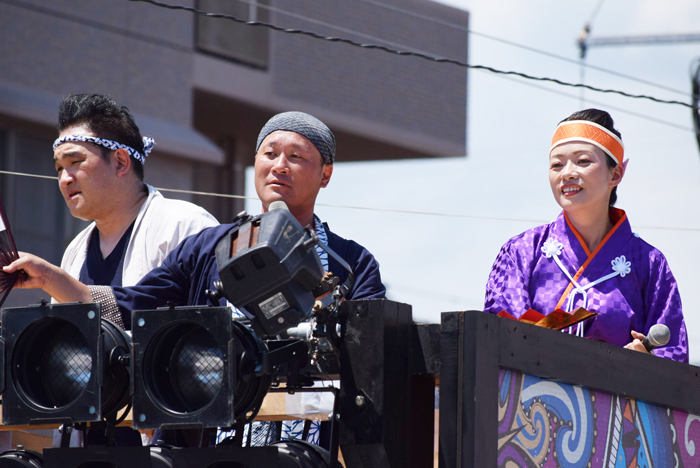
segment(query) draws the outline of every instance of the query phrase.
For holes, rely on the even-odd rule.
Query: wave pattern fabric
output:
[[[499,383],[498,444],[498,467],[585,468],[687,467],[700,465],[700,450],[696,450],[700,443],[700,417],[690,414],[598,391],[547,380],[507,370],[501,370]]]

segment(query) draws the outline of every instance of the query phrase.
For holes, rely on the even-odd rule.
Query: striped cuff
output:
[[[101,309],[101,317],[112,322],[121,327],[124,328],[124,324],[122,318],[115,296],[111,287],[107,286],[96,286],[92,285],[88,286],[93,302],[100,303]]]

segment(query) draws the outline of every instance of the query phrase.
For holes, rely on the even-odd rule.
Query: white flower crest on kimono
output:
[[[547,258],[552,258],[552,256],[559,256],[561,253],[563,248],[563,244],[554,239],[550,237],[545,242],[541,248],[542,252],[546,255]]]
[[[624,277],[631,272],[631,262],[627,261],[626,262],[626,258],[623,254],[622,256],[618,257],[611,261],[612,269],[622,277]]]

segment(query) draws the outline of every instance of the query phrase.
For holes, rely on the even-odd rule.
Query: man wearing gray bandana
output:
[[[330,231],[329,227],[314,214],[315,201],[320,190],[328,185],[332,175],[336,146],[334,135],[324,123],[312,116],[301,112],[285,112],[272,117],[262,129],[257,139],[255,162],[255,187],[262,204],[262,211],[267,212],[271,203],[275,201],[283,201],[302,226],[314,226],[317,236],[348,262],[353,268],[356,284],[350,299],[384,298],[385,291],[380,278],[378,265],[369,252],[354,242],[345,240]],[[276,427],[269,427],[271,423],[255,423],[252,428],[253,445],[264,445],[279,439],[300,439],[303,433],[304,421],[284,421],[281,426],[282,434],[277,433]],[[336,273],[345,272],[322,249],[316,248],[324,269]],[[320,445],[321,429],[317,422],[311,426],[307,441]],[[220,433],[219,438],[228,435]],[[340,281],[345,280],[344,274]]]
[[[335,138],[327,126],[313,116],[300,112],[285,112],[272,117],[261,130],[256,145],[255,168],[255,187],[262,204],[263,213],[267,211],[270,204],[274,201],[284,201],[302,226],[312,225],[314,220],[314,206],[319,190],[327,186],[332,175],[335,152]]]

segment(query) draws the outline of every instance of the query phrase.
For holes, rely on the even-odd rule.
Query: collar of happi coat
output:
[[[328,237],[324,226],[322,222],[318,216],[314,213],[314,218],[315,228],[316,234],[320,241],[327,245],[328,245]],[[316,250],[322,265],[325,271],[329,271],[328,257],[328,253],[319,246],[315,245]]]

